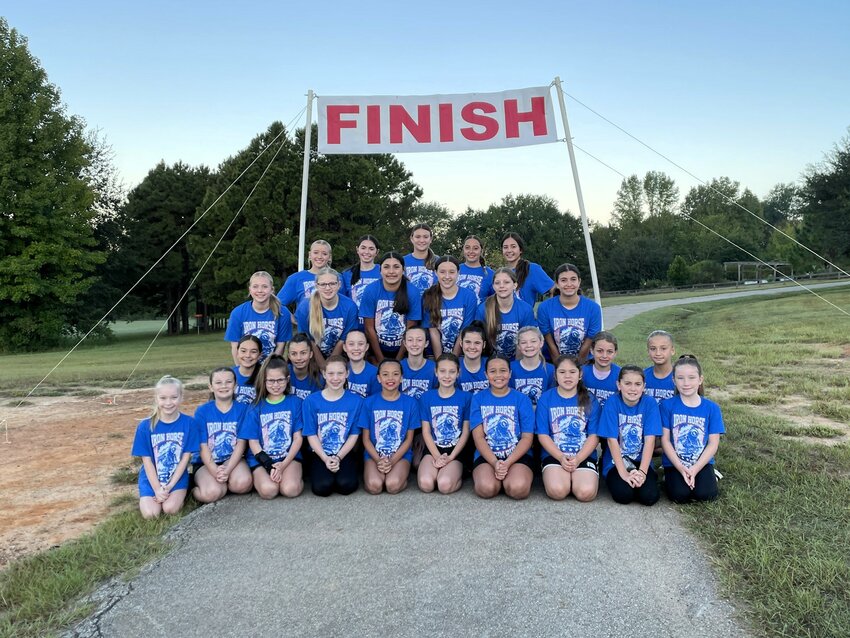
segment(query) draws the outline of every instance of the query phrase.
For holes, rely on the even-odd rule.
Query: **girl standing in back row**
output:
[[[378,240],[374,236],[366,234],[360,238],[356,247],[359,263],[342,273],[342,282],[341,293],[351,299],[357,305],[359,325],[363,328],[363,321],[359,311],[363,292],[368,285],[380,279],[380,266],[375,263],[379,248]]]
[[[416,225],[411,229],[410,240],[413,248],[412,252],[404,256],[405,276],[421,295],[436,282],[436,275],[434,271],[436,256],[431,248],[432,238],[432,231],[429,225],[421,223]]]
[[[525,244],[521,236],[514,232],[508,232],[502,238],[501,243],[502,253],[508,266],[515,271],[517,280],[517,293],[520,298],[533,307],[539,295],[547,294],[552,288],[554,283],[539,264],[531,262],[524,258]]]
[[[290,275],[286,280],[281,290],[278,294],[280,301],[284,306],[297,305],[301,300],[309,297],[316,289],[315,278],[319,271],[332,263],[332,249],[330,243],[324,240],[316,240],[311,245],[308,255],[309,269],[296,272]]]
[[[484,259],[484,249],[482,241],[476,235],[471,235],[464,240],[463,249],[464,262],[460,265],[458,281],[459,286],[474,291],[478,305],[493,293],[492,286],[493,270],[486,265]]]

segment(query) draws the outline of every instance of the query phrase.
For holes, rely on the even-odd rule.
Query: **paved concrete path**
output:
[[[265,502],[255,496],[233,497],[193,512],[173,533],[177,549],[127,584],[118,580],[97,592],[98,612],[70,634],[76,636],[391,636],[504,636],[564,635],[684,637],[710,635],[714,638],[746,636],[730,604],[719,599],[712,573],[702,550],[680,523],[677,512],[664,500],[652,508],[615,505],[603,488],[595,503],[551,502],[537,483],[529,500],[517,503],[503,496],[490,501],[476,499],[468,481],[458,495],[422,495],[414,485],[398,496],[370,496],[361,491],[350,496],[321,499],[307,492],[297,499]],[[698,303],[749,294],[783,294],[784,289],[751,291],[605,308],[608,327],[647,310],[669,305]]]

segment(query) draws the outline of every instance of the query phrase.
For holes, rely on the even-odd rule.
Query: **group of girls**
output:
[[[250,300],[233,310],[225,339],[231,342],[234,367],[215,369],[210,376],[210,401],[198,408],[194,420],[178,412],[182,389],[178,380],[164,376],[157,385],[154,415],[139,425],[132,453],[144,459],[139,481],[142,514],[150,517],[179,510],[188,488],[187,468],[193,468],[193,496],[202,503],[255,489],[262,498],[300,495],[306,470],[316,495],[349,494],[357,489],[360,467],[368,493],[403,491],[415,462],[419,488],[449,494],[460,488],[465,473],[471,472],[476,494],[488,499],[502,492],[515,499],[526,498],[538,468],[548,497],[560,500],[572,494],[582,502],[596,498],[600,471],[615,502],[652,505],[660,496],[652,455],[660,450],[666,491],[673,501],[710,500],[718,496],[713,460],[724,427],[718,406],[702,396],[702,367],[690,354],[675,360],[672,336],[659,330],[647,338],[651,367],[616,366],[617,339],[601,329],[600,306],[581,295],[579,269],[567,263],[556,269],[554,282],[539,266],[523,259],[522,237],[508,232],[501,244],[508,267],[492,271],[483,264],[481,241],[471,236],[464,244],[464,264],[451,257],[436,258],[430,250],[431,230],[420,224],[411,231],[412,254],[386,253],[377,266],[378,242],[371,236],[362,237],[356,248],[360,262],[342,275],[331,269],[331,246],[320,240],[310,248],[311,268],[289,278],[276,296],[269,273],[255,272],[248,284]],[[536,319],[531,305],[554,285],[558,292],[540,304]]]

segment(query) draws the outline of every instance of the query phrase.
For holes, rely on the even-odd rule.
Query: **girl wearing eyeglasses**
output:
[[[296,311],[297,330],[311,336],[314,357],[320,369],[324,369],[326,358],[332,355],[341,355],[344,339],[350,331],[358,327],[357,306],[353,301],[339,294],[341,283],[341,277],[337,271],[328,267],[320,269],[315,278],[316,289],[307,300],[301,302]]]

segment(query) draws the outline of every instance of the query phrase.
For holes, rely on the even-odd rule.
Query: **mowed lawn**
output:
[[[755,630],[771,636],[850,637],[850,394],[850,318],[809,294],[774,299],[727,301],[678,307],[637,316],[615,330],[622,343],[619,361],[647,363],[643,339],[653,329],[664,328],[675,334],[677,354],[694,353],[703,363],[708,396],[720,401],[728,433],[721,442],[716,465],[723,474],[720,500],[710,505],[681,507],[686,522],[701,540],[717,568],[728,593],[745,603]],[[822,293],[832,302],[850,312],[850,291]]]
[[[160,335],[142,360],[135,372],[133,370],[154,338],[160,322],[144,321],[130,324],[120,323],[115,326],[116,338],[112,343],[91,345],[85,343],[72,353],[49,377],[36,394],[49,394],[73,392],[76,386],[121,387],[126,381],[127,387],[136,388],[150,385],[165,373],[184,379],[208,373],[213,367],[232,364],[229,343],[223,341],[223,332],[180,335],[176,336]],[[51,370],[68,350],[38,353],[0,356],[0,396],[23,396]]]

